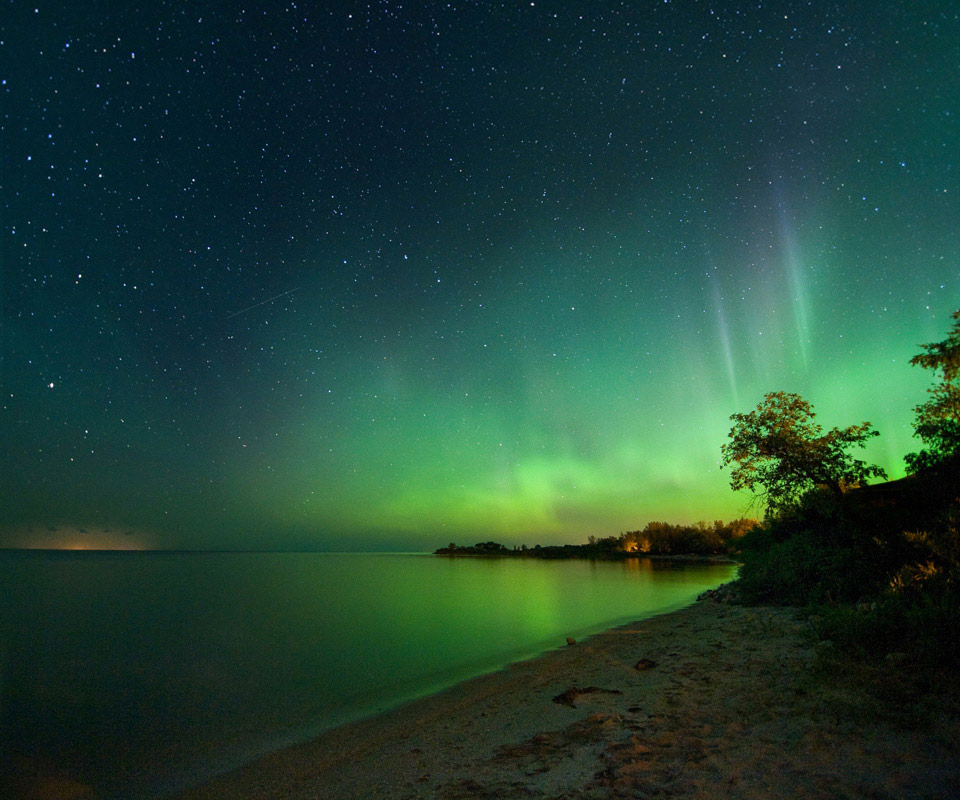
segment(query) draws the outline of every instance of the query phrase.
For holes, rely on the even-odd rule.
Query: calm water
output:
[[[101,797],[141,797],[161,793],[330,727],[562,644],[567,636],[579,637],[623,622],[683,607],[704,590],[732,577],[727,565],[675,564],[645,560],[618,562],[450,559],[421,555],[102,553],[5,553],[0,554],[0,739],[8,765],[68,776],[94,786]]]

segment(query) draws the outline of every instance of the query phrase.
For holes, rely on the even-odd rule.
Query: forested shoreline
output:
[[[758,523],[755,519],[740,518],[728,523],[719,520],[709,523],[703,521],[690,525],[676,525],[665,522],[649,522],[644,528],[602,538],[591,536],[584,544],[540,545],[517,545],[511,548],[494,541],[481,542],[468,546],[460,546],[453,543],[434,552],[437,556],[513,557],[550,559],[580,558],[610,560],[643,557],[682,557],[720,559],[727,560],[737,552],[739,540]]]

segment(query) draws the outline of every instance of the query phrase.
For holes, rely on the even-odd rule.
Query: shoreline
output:
[[[701,563],[738,565],[743,563],[733,557],[725,554],[694,554],[690,553],[670,554],[630,553],[602,555],[588,555],[584,554],[540,556],[529,551],[523,552],[509,551],[504,553],[448,552],[436,552],[429,554],[435,557],[453,559],[522,559],[546,561],[563,561],[570,560],[616,562],[631,560],[647,560],[686,563]]]
[[[739,607],[705,599],[683,609],[619,626],[579,642],[471,679],[377,715],[326,732],[309,741],[270,754],[198,786],[171,795],[171,800],[207,800],[226,796],[243,800],[373,797],[450,800],[503,797],[587,799],[662,794],[688,798],[729,797],[752,798],[830,796],[918,797],[960,795],[960,728],[952,717],[927,730],[900,724],[890,709],[876,709],[877,699],[857,696],[857,687],[810,677],[819,650],[808,625],[791,609]]]

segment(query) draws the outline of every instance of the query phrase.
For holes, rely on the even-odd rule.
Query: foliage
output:
[[[915,408],[915,435],[926,445],[920,452],[908,454],[905,458],[908,472],[915,473],[952,459],[960,459],[960,309],[951,316],[954,322],[950,331],[943,341],[921,345],[924,352],[913,357],[909,363],[940,373],[940,382],[929,389],[930,399]]]
[[[866,650],[906,651],[923,666],[948,664],[960,668],[960,498],[955,495],[953,500],[928,531],[903,533],[907,548],[904,563],[891,580],[889,589],[873,612],[858,622],[861,629],[858,645]]]
[[[590,536],[586,544],[543,546],[538,544],[531,548],[524,544],[510,549],[497,542],[483,542],[470,546],[459,546],[453,543],[434,552],[438,555],[463,556],[513,556],[546,559],[580,558],[617,559],[640,556],[675,555],[726,555],[737,550],[739,540],[757,524],[756,520],[743,518],[726,523],[720,520],[709,523],[701,521],[693,525],[674,525],[664,522],[650,522],[643,529],[614,536],[598,537]]]
[[[741,572],[738,587],[745,598],[755,601],[787,604],[875,600],[893,591],[906,597],[922,595],[926,588],[943,582],[960,588],[960,472],[934,471],[887,484],[860,489],[838,496],[822,489],[809,492],[797,505],[775,517],[769,517],[740,541]]]
[[[820,634],[834,642],[837,658],[858,659],[874,668],[905,663],[920,682],[953,683],[960,664],[960,310],[945,340],[925,345],[911,363],[936,372],[940,380],[929,392],[929,400],[916,408],[915,432],[925,449],[907,457],[909,477],[875,486],[856,487],[883,472],[851,457],[847,451],[876,435],[868,423],[825,433],[814,422],[812,408],[796,394],[769,393],[754,412],[735,415],[729,442],[722,447],[724,466],[732,466],[731,486],[755,491],[769,505],[766,520],[741,538],[739,551],[742,565],[733,593],[743,602],[800,605],[816,608]]]
[[[818,486],[825,487],[835,494],[840,494],[848,488],[865,483],[869,477],[886,477],[883,470],[852,457],[847,451],[853,447],[863,447],[868,439],[879,434],[866,422],[842,429],[834,428],[825,433],[815,421],[812,406],[796,394],[775,391],[767,394],[755,410],[745,414],[734,414],[728,442],[722,446],[722,466],[731,466],[731,487],[735,490],[746,489],[756,494],[774,515],[794,506],[805,493]]]
[[[939,579],[927,585],[923,592],[912,594],[890,592],[879,600],[869,604],[835,606],[818,609],[820,636],[831,641],[849,655],[877,659],[900,653],[912,662],[912,668],[950,669],[951,682],[955,679],[956,669],[960,667],[960,586]]]
[[[767,520],[742,538],[740,556],[743,563],[734,590],[741,602],[807,606],[815,611],[820,635],[835,645],[831,652],[844,663],[862,662],[882,671],[903,663],[920,685],[953,683],[960,664],[960,473],[936,471],[895,482],[893,491],[872,487],[837,496],[823,490],[811,492],[792,510]],[[910,521],[927,526],[920,530],[910,529]]]
[[[620,547],[627,552],[650,555],[694,554],[698,555],[725,554],[735,550],[740,537],[757,524],[756,520],[748,519],[738,519],[726,524],[719,520],[712,523],[699,522],[694,525],[672,525],[666,522],[650,522],[643,529],[625,533],[620,536]]]
[[[492,541],[476,543],[474,546],[459,546],[452,542],[445,548],[441,548],[435,551],[435,554],[444,555],[508,555],[512,553],[503,544]]]
[[[781,605],[806,605],[812,603],[853,601],[880,593],[901,558],[898,550],[876,534],[875,515],[854,507],[846,498],[818,488],[807,493],[796,506],[775,517],[769,517],[742,539],[740,554],[742,565],[737,583],[738,592],[745,601]]]

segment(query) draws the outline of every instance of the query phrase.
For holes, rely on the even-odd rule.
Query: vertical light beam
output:
[[[711,277],[712,286],[714,293],[714,302],[717,315],[719,339],[724,356],[733,403],[733,407],[740,408],[736,374],[728,324],[721,294],[717,280]]]
[[[788,216],[785,203],[778,201],[780,229],[784,264],[789,286],[789,297],[793,312],[799,352],[804,370],[808,367],[809,324],[809,312],[804,274],[804,265],[801,251],[796,241],[796,235],[794,227]]]

